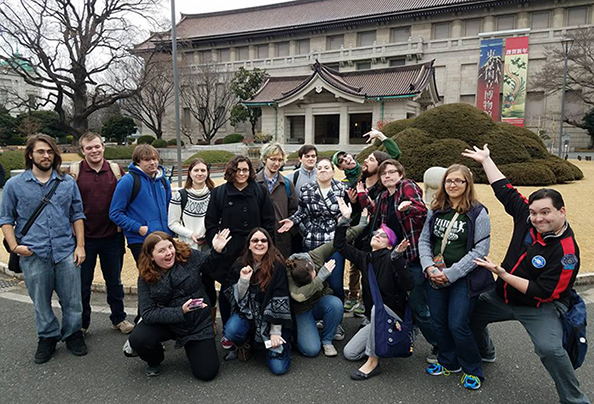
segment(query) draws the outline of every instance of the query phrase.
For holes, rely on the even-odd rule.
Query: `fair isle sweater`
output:
[[[207,186],[200,190],[188,189],[188,199],[182,215],[181,208],[181,196],[179,190],[174,192],[169,206],[168,215],[168,225],[171,231],[178,235],[179,240],[188,244],[194,249],[198,249],[197,244],[193,241],[191,236],[195,231],[200,237],[204,237],[206,233],[205,222],[204,222],[206,210],[209,203],[211,193]]]

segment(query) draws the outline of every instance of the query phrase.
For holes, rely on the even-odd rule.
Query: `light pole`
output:
[[[562,93],[561,106],[560,127],[558,149],[560,159],[563,158],[563,132],[564,126],[565,104],[566,85],[567,77],[568,55],[571,50],[574,40],[575,39],[569,38],[564,38],[561,42],[563,48],[564,54],[564,73]]]
[[[174,83],[175,125],[176,130],[177,148],[178,183],[178,187],[182,188],[182,172],[181,149],[180,120],[179,91],[179,84],[177,60],[177,48],[176,25],[175,0],[171,0],[171,18],[172,28],[171,30],[172,46],[173,73]]]

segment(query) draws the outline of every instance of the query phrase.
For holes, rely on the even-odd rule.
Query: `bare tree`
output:
[[[224,126],[230,118],[230,112],[237,103],[237,99],[231,88],[232,74],[226,71],[220,70],[215,64],[208,64],[199,66],[189,74],[185,75],[181,81],[181,94],[184,107],[188,109],[190,113],[198,122],[201,129],[203,139],[209,144],[220,128]]]
[[[141,122],[148,128],[155,133],[157,139],[161,139],[163,135],[163,124],[167,110],[173,102],[173,93],[174,87],[172,77],[171,64],[166,62],[157,62],[147,64],[145,71],[137,78],[142,81],[146,76],[145,84],[137,93],[125,100],[122,104],[122,109],[131,117]]]
[[[140,69],[142,62],[132,57],[128,51],[141,34],[136,24],[131,23],[129,18],[135,16],[146,20],[160,1],[156,0],[0,0],[0,60],[8,61],[15,58],[17,48],[25,54],[16,56],[17,62],[9,66],[29,84],[40,88],[44,95],[44,105],[52,107],[58,113],[66,131],[78,137],[88,129],[88,117],[94,112],[137,93],[136,82],[121,80],[112,81],[108,72],[122,70],[123,64],[136,63]],[[69,100],[72,104],[72,120],[68,122],[66,105]],[[25,68],[27,64],[32,68]]]

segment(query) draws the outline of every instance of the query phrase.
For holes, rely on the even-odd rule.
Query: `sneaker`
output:
[[[365,307],[363,303],[359,303],[354,309],[353,311],[353,315],[356,317],[364,317],[365,315]]]
[[[153,366],[149,365],[148,365],[145,372],[147,377],[155,377],[160,375],[161,373],[161,369],[160,365]]]
[[[479,377],[471,375],[464,373],[461,380],[461,384],[462,384],[464,388],[471,390],[476,390],[480,389],[481,385],[481,381]]]
[[[128,357],[137,357],[138,355],[139,354],[135,351],[133,349],[130,345],[129,340],[126,340],[126,341],[123,347],[123,351],[125,356]]]
[[[434,346],[432,349],[431,354],[426,357],[426,362],[430,364],[434,364],[438,363],[437,355],[438,351],[437,347]]]
[[[350,312],[359,304],[357,299],[355,298],[347,298],[344,304],[344,311],[349,312]]]
[[[246,344],[237,347],[237,358],[242,362],[247,362],[251,357],[251,347],[250,345],[246,343]]]
[[[341,341],[345,339],[345,331],[341,325],[338,325],[336,331],[335,335],[333,339],[337,341]]]
[[[494,363],[496,360],[496,358],[494,354],[492,357],[481,357],[482,362],[490,363]]]
[[[35,364],[41,364],[47,362],[55,351],[58,339],[54,338],[39,338],[38,345],[34,358]]]
[[[235,347],[235,344],[231,341],[229,340],[223,335],[221,339],[221,344],[223,349],[228,350],[229,350]]]
[[[426,369],[426,372],[431,375],[437,376],[440,375],[448,376],[452,373],[457,373],[461,372],[461,368],[450,370],[438,363],[437,363],[429,365]]]
[[[81,330],[69,336],[66,340],[66,344],[67,348],[73,355],[78,356],[83,356],[87,354],[88,350],[86,345]]]
[[[115,325],[110,326],[114,330],[118,330],[123,334],[128,334],[132,332],[134,328],[134,325],[126,320],[123,320],[123,321]]]
[[[322,330],[324,326],[323,320],[319,320],[316,324],[318,330]]]
[[[329,344],[325,345],[322,345],[323,350],[325,355],[328,357],[334,357],[338,355],[338,353],[336,349],[333,344]]]

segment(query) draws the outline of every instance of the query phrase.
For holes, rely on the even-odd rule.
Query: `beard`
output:
[[[42,166],[41,163],[39,163],[34,160],[32,162],[35,167],[41,171],[47,172],[48,171],[52,169],[52,165],[50,162],[50,165],[46,167],[47,166]]]
[[[361,174],[361,178],[364,179],[365,179],[376,174],[378,170],[377,171],[377,167],[375,170],[371,171],[366,167],[368,166],[364,166]]]

